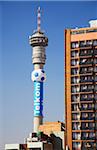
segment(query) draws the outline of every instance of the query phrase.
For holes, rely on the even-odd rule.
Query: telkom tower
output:
[[[45,81],[46,77],[45,72],[43,68],[45,64],[46,56],[45,52],[45,48],[48,44],[48,39],[41,30],[41,16],[40,7],[38,7],[37,18],[37,29],[29,38],[29,42],[32,47],[32,62],[34,66],[34,70],[31,75],[31,78],[34,83],[34,132],[38,132],[39,124],[40,126],[43,122],[43,82]]]

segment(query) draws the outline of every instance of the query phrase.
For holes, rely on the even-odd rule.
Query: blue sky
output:
[[[0,117],[2,122],[0,125],[0,132],[3,132],[0,135],[0,145],[2,146],[6,143],[19,143],[23,142],[24,137],[28,136],[29,132],[31,132],[33,127],[33,84],[30,78],[33,67],[31,60],[32,55],[31,53],[31,49],[28,38],[33,32],[36,28],[36,10],[39,5],[42,10],[42,24],[41,26],[49,40],[48,46],[46,50],[47,59],[46,62],[45,69],[47,76],[47,80],[44,86],[44,121],[64,121],[64,60],[64,29],[66,28],[85,27],[89,26],[88,22],[92,19],[97,19],[97,1],[81,2],[83,1],[77,2],[78,1],[72,2],[28,2],[0,2],[0,19],[1,17],[0,26],[0,80],[0,113]]]

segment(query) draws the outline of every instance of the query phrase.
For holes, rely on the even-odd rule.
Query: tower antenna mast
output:
[[[41,11],[40,7],[38,7],[37,14],[37,31],[40,32],[41,30]]]

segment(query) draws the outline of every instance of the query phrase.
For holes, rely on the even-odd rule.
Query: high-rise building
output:
[[[97,150],[97,20],[93,20],[88,23],[90,23],[90,27],[85,28],[67,29],[65,31],[65,105],[66,117],[65,115],[66,121],[66,141],[67,149],[72,150]]]

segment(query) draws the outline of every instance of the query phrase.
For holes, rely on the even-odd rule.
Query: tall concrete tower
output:
[[[43,82],[44,82],[46,78],[45,71],[44,72],[43,68],[45,64],[46,56],[45,52],[45,48],[48,44],[48,39],[41,30],[41,16],[40,7],[38,7],[37,16],[37,29],[29,38],[29,42],[32,47],[32,62],[34,66],[34,70],[31,75],[31,78],[34,83],[34,132],[38,132],[39,124],[40,126],[43,122]]]

